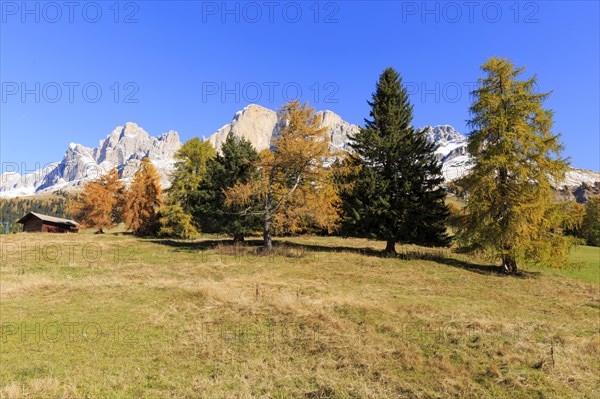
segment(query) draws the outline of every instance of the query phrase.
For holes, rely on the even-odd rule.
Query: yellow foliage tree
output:
[[[332,232],[339,222],[339,212],[340,200],[334,187],[332,169],[325,166],[335,155],[330,149],[326,128],[321,128],[321,118],[306,103],[301,105],[297,100],[284,105],[281,111],[282,125],[280,135],[273,143],[274,151],[265,150],[261,152],[260,171],[261,178],[244,184],[237,184],[226,192],[226,203],[232,204],[249,206],[242,213],[262,215],[263,221],[263,230],[264,250],[272,251],[272,231],[296,233],[310,227],[317,227]],[[261,201],[255,201],[258,196]]]
[[[117,169],[113,168],[99,179],[85,184],[83,191],[74,201],[73,205],[74,213],[76,218],[84,228],[95,228],[98,232],[102,233],[104,229],[108,229],[113,227],[120,221],[121,213],[120,209],[122,205],[120,198],[122,197],[124,187],[119,179],[119,175]]]
[[[492,57],[481,68],[487,75],[479,80],[479,88],[474,91],[474,101],[470,109],[472,118],[468,123],[473,129],[470,135],[468,149],[473,159],[473,165],[468,174],[457,182],[467,194],[464,223],[458,235],[460,241],[468,248],[482,250],[492,257],[502,259],[502,270],[508,274],[518,273],[518,261],[558,266],[565,265],[570,246],[576,241],[563,235],[562,226],[575,224],[565,204],[554,201],[552,184],[563,180],[569,163],[561,157],[562,147],[559,134],[552,133],[553,123],[553,111],[544,108],[543,104],[550,94],[536,92],[536,77],[520,80],[525,68],[517,68],[508,59]]]
[[[142,160],[139,170],[135,173],[130,187],[127,193],[126,204],[124,211],[125,225],[137,235],[146,235],[151,233],[155,226],[157,210],[162,206],[162,189],[160,183],[160,175],[148,157]]]

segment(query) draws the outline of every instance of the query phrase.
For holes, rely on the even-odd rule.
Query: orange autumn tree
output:
[[[284,106],[281,111],[282,124],[280,135],[273,143],[274,151],[262,150],[259,168],[260,178],[244,184],[237,184],[226,192],[226,203],[245,206],[243,213],[259,215],[263,218],[263,229],[264,251],[272,251],[272,232],[296,233],[312,227],[316,227],[331,232],[335,229],[339,221],[339,211],[340,201],[333,183],[332,169],[327,167],[326,163],[332,160],[335,154],[331,150],[329,144],[330,140],[326,128],[321,127],[321,116],[315,114],[315,110],[306,104],[301,104],[297,101],[292,101]]]
[[[160,183],[160,175],[148,157],[145,157],[141,162],[139,170],[135,173],[130,187],[127,193],[124,210],[124,218],[126,226],[137,235],[147,235],[152,233],[156,220],[157,209],[162,205],[162,189]]]
[[[122,202],[121,201],[124,189],[123,185],[119,179],[119,172],[114,168],[96,180],[86,183],[82,193],[74,200],[73,207],[75,216],[83,228],[94,228],[101,234],[104,229],[108,229],[113,227],[120,222]]]

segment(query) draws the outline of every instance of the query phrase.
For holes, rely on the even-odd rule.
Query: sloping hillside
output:
[[[238,247],[210,238],[194,242],[139,240],[122,236],[82,234],[65,236],[19,234],[3,238],[3,245],[10,249],[0,270],[3,337],[1,349],[0,392],[6,398],[420,398],[489,398],[500,399],[559,398],[597,398],[600,351],[597,249],[577,255],[581,274],[572,269],[555,272],[535,267],[520,278],[496,275],[493,267],[443,250],[402,247],[398,259],[382,259],[374,253],[384,243],[362,240],[330,238],[292,238],[280,241],[274,256],[256,256],[254,246]]]

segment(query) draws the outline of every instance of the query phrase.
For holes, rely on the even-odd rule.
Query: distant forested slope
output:
[[[0,199],[0,222],[9,222],[9,226],[10,232],[19,232],[23,228],[15,222],[29,212],[35,212],[58,217],[72,219],[73,216],[70,207],[70,200],[73,195],[61,191],[45,196],[38,196],[4,199]],[[4,233],[4,226],[0,226],[0,233]]]

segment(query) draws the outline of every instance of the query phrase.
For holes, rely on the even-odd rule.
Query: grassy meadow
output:
[[[22,234],[2,236],[2,265],[0,271],[0,398],[441,398],[599,398],[600,386],[600,248],[578,247],[572,252],[572,266],[559,270],[528,266],[521,277],[504,277],[492,265],[447,250],[399,246],[399,258],[389,259],[377,256],[385,243],[358,239],[303,237],[277,239],[274,255],[258,256],[254,240],[239,248],[218,237],[205,237],[195,241],[145,240],[126,235],[78,235]]]

